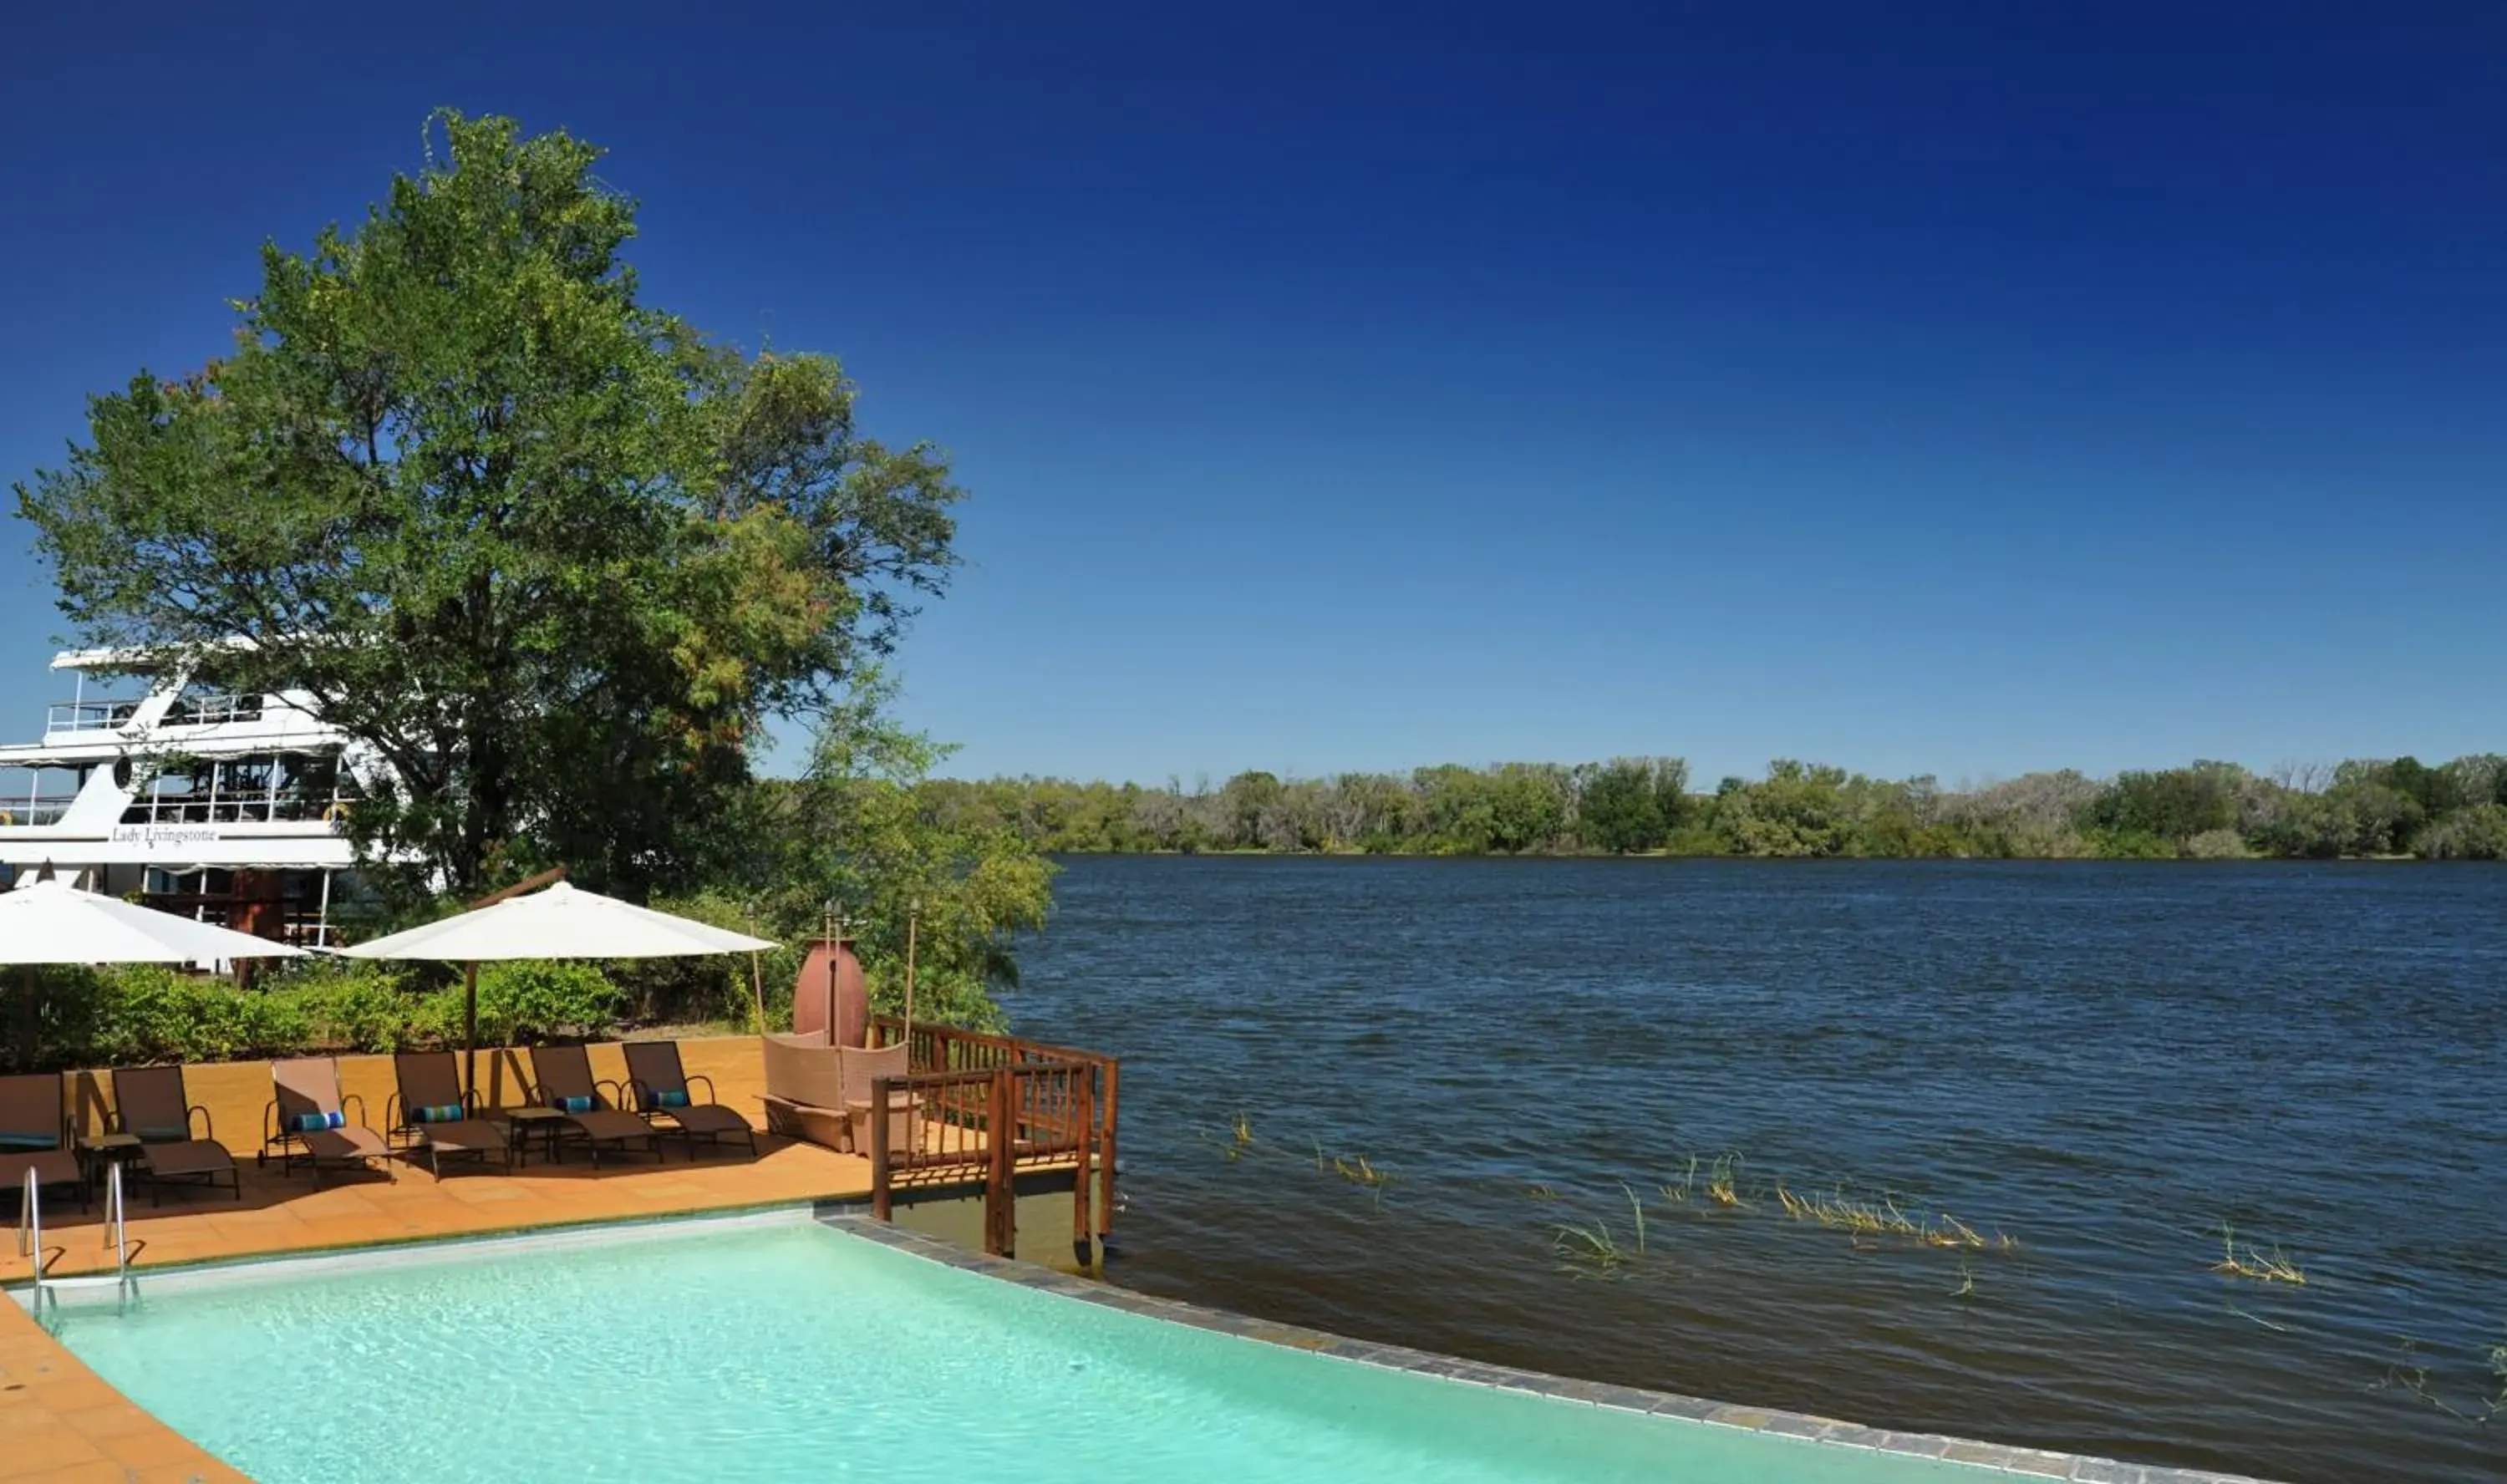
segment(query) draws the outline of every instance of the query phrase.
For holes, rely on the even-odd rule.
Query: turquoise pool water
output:
[[[1393,1372],[1146,1319],[960,1272],[811,1224],[655,1232],[607,1246],[443,1254],[373,1268],[252,1275],[149,1292],[129,1310],[71,1307],[54,1324],[64,1344],[107,1379],[175,1428],[265,1484],[335,1484],[352,1480],[799,1479],[1103,1481],[1688,1481],[1691,1484],[1873,1484],[1983,1477],[1978,1471]]]

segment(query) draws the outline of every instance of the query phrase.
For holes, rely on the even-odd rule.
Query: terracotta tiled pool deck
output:
[[[693,1163],[672,1143],[660,1163],[649,1155],[606,1156],[597,1170],[578,1152],[560,1165],[535,1160],[508,1175],[492,1168],[448,1166],[440,1181],[421,1166],[395,1159],[387,1173],[331,1175],[318,1190],[303,1171],[290,1178],[240,1154],[241,1195],[171,1189],[152,1208],[144,1180],[132,1186],[127,1227],[137,1268],[816,1201],[864,1199],[871,1185],[868,1159],[762,1135],[759,1153],[702,1151]],[[0,1479],[113,1484],[242,1479],[91,1373],[14,1302],[0,1305]],[[112,1270],[113,1256],[99,1213],[47,1202],[45,1241],[54,1277]],[[30,1263],[12,1251],[2,1272],[14,1284],[30,1277]]]
[[[554,1225],[685,1213],[816,1200],[866,1198],[871,1187],[868,1159],[763,1134],[753,1162],[745,1148],[705,1151],[692,1163],[677,1143],[665,1141],[665,1156],[605,1154],[597,1169],[580,1151],[554,1165],[538,1157],[508,1175],[492,1166],[448,1164],[439,1181],[419,1164],[395,1159],[386,1174],[329,1173],[319,1190],[302,1169],[289,1178],[240,1153],[241,1196],[169,1186],[161,1205],[152,1207],[145,1179],[130,1186],[127,1226],[136,1268],[384,1243],[464,1236]],[[45,1235],[54,1277],[112,1270],[113,1257],[99,1214],[48,1199]],[[25,1259],[12,1257],[11,1281],[26,1278]]]

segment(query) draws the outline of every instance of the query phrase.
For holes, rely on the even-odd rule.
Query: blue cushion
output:
[[[551,1096],[548,1106],[572,1115],[590,1111],[595,1107],[595,1099],[589,1096]]]
[[[135,1131],[138,1138],[145,1141],[188,1141],[191,1137],[189,1126],[166,1126],[141,1127]]]
[[[341,1128],[345,1125],[344,1114],[337,1109],[326,1112],[318,1111],[297,1114],[290,1120],[290,1131],[298,1133],[315,1132]]]
[[[418,1121],[421,1123],[449,1123],[462,1121],[465,1114],[464,1106],[458,1104],[418,1106],[414,1110]]]
[[[686,1091],[679,1089],[660,1091],[655,1096],[654,1103],[657,1107],[668,1109],[684,1108],[690,1106],[690,1098]]]
[[[44,1150],[54,1149],[59,1146],[59,1138],[56,1133],[0,1133],[0,1149],[11,1150]]]

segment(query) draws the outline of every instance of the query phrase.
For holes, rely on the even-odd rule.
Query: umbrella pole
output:
[[[465,1091],[475,1095],[476,1089],[477,1011],[477,991],[478,963],[474,960],[465,964],[465,1014],[464,1018],[465,1076]]]

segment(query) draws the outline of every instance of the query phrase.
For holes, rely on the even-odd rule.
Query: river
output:
[[[2507,1422],[2468,1424],[2503,1387],[2488,1352],[2507,1340],[2507,871],[2487,866],[1085,857],[1064,862],[1051,927],[1024,948],[1019,1031],[1121,1056],[1125,1211],[1111,1277],[1139,1288],[1353,1334],[1553,1371],[1911,1429],[2302,1481],[2469,1481],[2507,1477]],[[2230,1240],[2249,1267],[2285,1260],[2305,1284],[2217,1273]]]

